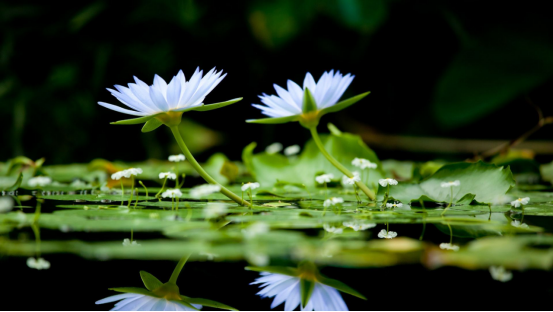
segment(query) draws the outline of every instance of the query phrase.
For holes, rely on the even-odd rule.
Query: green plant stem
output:
[[[190,256],[190,254],[188,254],[180,259],[171,276],[168,282],[176,285],[176,282],[185,264]]]
[[[387,189],[385,194],[385,198],[384,199],[381,207],[384,208],[386,208],[386,206],[389,196],[390,184],[387,184]]]
[[[451,190],[450,201],[449,205],[445,208],[441,215],[442,216],[444,216],[447,210],[452,206],[453,196],[453,186],[450,187]]]
[[[128,203],[128,207],[130,207],[134,194],[134,186],[135,182],[134,175],[131,175],[131,193]]]
[[[449,223],[446,225],[448,225],[450,232],[450,243],[449,241],[450,245],[452,244],[452,240],[453,236],[452,233],[452,229]]]
[[[163,183],[161,188],[159,192],[154,196],[159,199],[160,202],[161,200],[161,198],[159,197],[163,191],[165,187],[168,177],[169,176],[166,176]]]
[[[124,189],[123,180],[121,177],[120,181],[121,183],[122,195],[121,206],[125,205],[124,204],[124,193],[125,195]]]
[[[426,211],[423,200],[421,199],[420,198],[419,203],[420,203],[424,213],[423,220],[423,229],[421,234],[419,238],[420,241],[422,241],[425,233],[426,223]]]
[[[206,181],[211,184],[219,185],[221,188],[220,192],[232,200],[241,205],[249,206],[251,205],[248,201],[243,200],[238,196],[220,184],[211,177],[200,165],[195,159],[187,147],[183,140],[179,131],[178,126],[171,126],[170,128],[177,142],[183,153],[188,160],[192,166],[200,175]]]
[[[317,131],[315,127],[310,127],[310,131],[315,143],[321,152],[327,159],[330,162],[339,170],[344,174],[350,178],[353,178],[353,174],[345,167],[334,158],[325,150],[324,146],[321,141]],[[367,187],[362,181],[355,181],[356,185],[368,196],[370,200],[374,201],[376,197],[374,192]]]

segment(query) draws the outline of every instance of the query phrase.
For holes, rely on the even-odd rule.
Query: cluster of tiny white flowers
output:
[[[511,206],[515,207],[516,208],[520,207],[521,205],[525,205],[529,203],[530,199],[529,197],[524,197],[526,198],[519,198],[511,202]]]
[[[203,212],[204,218],[209,219],[213,219],[221,216],[226,214],[228,209],[227,205],[220,203],[209,203],[204,207]]]
[[[329,224],[324,224],[323,227],[325,231],[334,234],[342,234],[343,232],[343,228],[340,228],[328,225]]]
[[[347,227],[351,228],[355,231],[365,230],[371,228],[373,228],[377,225],[374,223],[364,223],[363,221],[359,220],[355,220],[353,221],[347,221],[343,222],[343,225]]]
[[[287,156],[291,156],[295,155],[299,153],[301,148],[300,147],[299,145],[293,145],[284,149],[284,154]]]
[[[344,202],[343,198],[337,197],[333,197],[329,199],[326,199],[323,204],[324,207],[336,206],[336,205],[344,203]]]
[[[358,167],[362,169],[375,169],[377,168],[377,164],[370,161],[366,159],[358,158],[354,158],[351,163],[354,166]]]
[[[131,243],[130,239],[126,238],[123,241],[122,245],[125,247],[134,247],[141,246],[141,245],[137,243],[139,242],[133,240]]]
[[[522,223],[518,220],[514,220],[511,222],[511,226],[519,228],[528,228],[528,225],[526,223]]]
[[[270,227],[267,223],[261,222],[255,222],[245,229],[241,229],[243,230],[241,231],[244,236],[245,237],[249,239],[254,238],[255,236],[269,232],[270,228]]]
[[[161,196],[164,198],[178,198],[182,197],[183,194],[182,193],[179,189],[169,189],[162,193]]]
[[[386,203],[386,208],[400,208],[404,205],[400,202],[398,203]]]
[[[383,229],[378,233],[378,237],[381,238],[392,239],[396,237],[397,237],[397,232],[391,231],[387,231]]]
[[[283,149],[283,145],[280,143],[276,142],[266,147],[265,152],[268,154],[274,154],[278,153]]]
[[[30,187],[45,186],[46,186],[52,183],[52,179],[49,177],[42,176],[38,176],[36,177],[30,178],[27,183]]]
[[[440,249],[456,251],[458,251],[460,247],[456,245],[449,243],[442,243],[439,245]]]
[[[394,179],[388,178],[384,179],[380,179],[379,181],[379,184],[383,187],[385,187],[389,185],[397,185],[398,183],[398,181]]]
[[[352,173],[353,175],[354,176],[350,178],[347,176],[343,176],[342,181],[343,184],[346,185],[353,185],[357,182],[359,182],[361,181],[359,172],[356,171]]]
[[[316,182],[320,184],[327,183],[331,182],[332,179],[334,179],[334,175],[330,173],[331,174],[323,174],[316,177],[315,178]]]
[[[460,181],[458,180],[454,180],[456,181],[443,182],[441,183],[441,187],[445,188],[454,186],[458,186],[460,185]]]
[[[136,176],[143,173],[143,170],[140,168],[131,168],[121,171],[117,172],[111,175],[111,179],[114,180],[120,180],[122,177],[129,178],[132,176]]]
[[[206,196],[208,196],[221,190],[221,186],[214,184],[205,184],[194,187],[190,191],[190,196],[194,198],[200,198]]]
[[[511,280],[513,276],[512,272],[511,272],[507,270],[502,266],[491,266],[489,269],[491,275],[493,279],[502,282],[506,282]]]
[[[245,191],[249,189],[252,190],[256,189],[260,187],[260,184],[256,182],[249,182],[244,184],[243,184],[241,188],[242,191]]]
[[[0,197],[0,213],[3,213],[11,211],[13,207],[13,201],[11,197]]]
[[[163,172],[159,174],[159,179],[163,179],[168,178],[166,179],[176,180],[176,174],[171,172]]]
[[[51,268],[50,267],[50,262],[42,258],[34,259],[36,258],[31,257],[27,259],[27,266],[30,268],[38,270],[47,269]]]
[[[168,157],[168,160],[171,162],[178,162],[185,161],[186,157],[182,154],[177,154],[179,155],[172,155]]]

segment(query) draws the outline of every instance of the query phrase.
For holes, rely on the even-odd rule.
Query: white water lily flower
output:
[[[27,266],[30,268],[37,269],[35,270],[49,269],[50,267],[50,262],[42,258],[34,259],[36,258],[31,257],[27,259]]]
[[[343,228],[339,228],[332,226],[331,226],[328,224],[324,224],[323,227],[325,231],[330,233],[337,234],[342,234],[343,232]]]
[[[30,187],[34,187],[41,186],[39,187],[46,186],[52,183],[52,179],[49,177],[42,176],[39,176],[31,178],[27,181],[27,183]]]
[[[529,197],[524,197],[526,198],[519,198],[511,202],[511,206],[515,207],[516,208],[520,207],[521,205],[525,205],[529,203],[530,199]]]
[[[178,162],[185,161],[186,158],[185,157],[183,154],[180,154],[176,155],[170,155],[168,158],[169,161],[172,162]]]
[[[275,297],[270,307],[273,309],[284,302],[284,311],[293,311],[299,306],[302,311],[349,311],[347,306],[339,292],[334,288],[315,281],[313,291],[311,296],[305,307],[301,307],[300,278],[298,277],[279,274],[264,272],[260,272],[262,276],[256,279],[252,284],[262,284],[258,287],[263,288],[256,294],[264,298],[268,297],[270,298]]]
[[[385,187],[389,185],[397,185],[398,183],[398,181],[394,179],[388,178],[384,179],[380,179],[379,181],[379,184],[383,187]]]
[[[522,223],[518,220],[514,220],[511,222],[511,226],[519,228],[528,228],[528,225],[526,223]]]
[[[376,227],[376,223],[365,223],[364,221],[360,220],[356,220],[352,221],[347,221],[343,222],[343,225],[347,227],[351,228],[355,231],[361,231],[372,228]]]
[[[179,112],[202,106],[205,98],[220,82],[226,75],[221,75],[223,71],[215,72],[215,67],[211,70],[202,78],[203,71],[200,71],[198,66],[189,81],[186,80],[182,70],[167,84],[166,81],[156,74],[154,77],[153,85],[150,86],[134,76],[135,83],[129,83],[128,88],[119,85],[115,85],[116,90],[106,89],[121,102],[131,110],[114,105],[102,102],[98,102],[98,104],[112,110],[122,113],[137,116],[149,116],[171,111],[175,112]]]
[[[397,237],[397,232],[391,231],[387,231],[383,229],[378,233],[378,237],[381,238],[391,239]]]
[[[346,176],[343,176],[342,181],[343,184],[346,185],[353,185],[357,182],[359,182],[361,181],[359,172],[356,171],[352,172],[353,176],[353,177],[350,178]]]
[[[295,144],[297,145],[288,146],[288,147],[284,149],[284,154],[287,156],[291,156],[295,155],[299,153],[301,149],[299,145]]]
[[[276,142],[266,147],[265,152],[268,154],[274,154],[278,153],[283,149],[283,145],[280,143]]]
[[[488,269],[493,279],[502,282],[506,282],[511,280],[513,276],[512,272],[507,270],[502,266],[492,266]]]
[[[356,158],[355,157],[352,161],[352,165],[358,167],[362,169],[375,169],[377,168],[377,164],[370,161],[366,159]]]
[[[442,243],[439,245],[440,249],[456,251],[458,251],[460,247],[456,245],[449,243]]]
[[[403,204],[401,203],[386,203],[386,208],[399,208],[403,207]]]
[[[0,213],[3,213],[11,211],[13,207],[13,199],[10,197],[6,197],[2,196],[4,197],[0,197]]]
[[[217,218],[226,214],[228,209],[226,204],[219,203],[209,203],[203,208],[203,212],[204,218],[208,219],[212,219]]]
[[[166,179],[176,180],[176,174],[171,172],[164,172],[159,174],[159,179],[163,179],[168,178]]]
[[[134,240],[133,241],[129,240],[131,239],[125,238],[123,241],[122,245],[125,247],[134,247],[141,246],[138,242]]]
[[[454,180],[456,181],[443,182],[441,183],[441,187],[445,188],[454,186],[458,186],[460,185],[460,181],[458,180]]]
[[[178,198],[182,197],[183,194],[182,193],[179,189],[169,189],[162,193],[161,196],[164,198]]]
[[[315,178],[316,182],[320,184],[327,183],[331,182],[332,179],[334,179],[334,175],[330,173],[331,174],[324,174],[320,175]]]
[[[261,109],[262,113],[270,117],[284,117],[298,115],[302,114],[302,109],[304,92],[307,87],[314,98],[318,110],[320,110],[335,105],[355,77],[350,74],[343,76],[338,70],[335,74],[333,70],[329,72],[324,72],[317,84],[309,72],[306,74],[302,88],[294,82],[289,79],[287,83],[288,91],[275,84],[273,84],[278,96],[264,94],[259,97],[262,103],[266,105],[252,104],[255,108]]]
[[[344,203],[344,202],[343,198],[337,197],[331,197],[330,199],[326,199],[323,204],[324,207],[336,206],[336,205]]]
[[[270,229],[270,227],[267,223],[261,222],[255,222],[246,228],[241,230],[242,234],[247,238],[250,239],[260,234],[268,233]]]
[[[252,190],[256,189],[260,187],[260,184],[256,182],[249,182],[242,185],[241,190],[244,191],[248,190],[248,189]]]
[[[119,301],[115,305],[112,311],[194,311],[194,310],[177,301],[142,294],[130,293],[122,293],[99,300],[94,303],[101,304]],[[196,304],[191,304],[198,310],[202,308],[202,305]]]
[[[221,186],[214,184],[203,184],[190,189],[190,196],[193,198],[199,198],[203,197],[208,196],[221,190]]]

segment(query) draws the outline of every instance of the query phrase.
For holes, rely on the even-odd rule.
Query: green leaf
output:
[[[192,304],[200,304],[203,306],[211,307],[221,309],[234,311],[238,311],[238,310],[232,307],[219,302],[207,299],[199,298],[192,298],[180,295],[185,299],[182,300]]]
[[[288,267],[266,266],[268,267],[253,267],[249,266],[244,268],[247,269],[245,270],[260,272],[266,272],[285,275],[292,276],[298,276],[298,272],[296,268]]]
[[[184,300],[179,300],[180,303],[183,304],[189,308],[195,311],[201,311],[190,304],[190,303]]]
[[[145,123],[151,119],[158,115],[158,114],[154,115],[153,115],[136,118],[123,120],[114,122],[109,123],[111,124],[118,125],[131,125]]]
[[[155,118],[152,118],[145,123],[141,131],[142,133],[150,132],[156,129],[162,125],[164,124],[159,120]]]
[[[252,119],[246,120],[247,123],[268,124],[279,124],[286,123],[294,121],[296,121],[299,119],[299,115],[291,115],[293,116],[280,117],[272,118],[274,117],[268,118],[256,119]]]
[[[145,271],[140,271],[140,275],[143,282],[146,288],[150,291],[152,291],[162,286],[164,284],[154,276],[151,274]]]
[[[365,97],[369,94],[370,94],[370,91],[355,96],[337,103],[335,105],[322,109],[320,114],[321,116],[325,114],[339,111],[344,109],[356,103]]]
[[[23,178],[23,173],[20,173],[17,179],[13,185],[3,190],[6,191],[13,191],[17,190],[20,186]]]
[[[328,278],[321,275],[317,277],[317,280],[321,283],[334,288],[340,291],[357,297],[362,299],[367,300],[367,298],[352,288],[348,286],[342,282],[337,280]]]
[[[117,292],[130,293],[140,294],[144,295],[151,296],[155,297],[155,295],[151,292],[143,288],[131,287],[121,287],[117,288],[109,288],[109,290],[112,290]]]
[[[313,292],[315,286],[315,282],[305,279],[302,278],[300,281],[300,285],[301,303],[303,307],[306,307],[310,299]]]
[[[302,111],[304,114],[318,110],[317,109],[317,105],[313,96],[308,88],[305,88],[304,93],[303,100]]]
[[[223,102],[216,103],[210,104],[206,104],[198,108],[194,109],[194,111],[208,111],[220,108],[233,104],[242,100],[243,98],[239,97],[241,98],[237,98]]]

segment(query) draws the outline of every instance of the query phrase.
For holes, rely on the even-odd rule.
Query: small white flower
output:
[[[524,197],[526,198],[519,198],[511,202],[511,206],[515,207],[516,208],[520,207],[521,205],[525,205],[529,203],[530,199],[529,197]]]
[[[132,176],[136,176],[143,173],[143,170],[140,168],[131,168],[124,171],[125,172],[124,176],[127,178],[130,178]]]
[[[334,175],[330,173],[331,174],[324,174],[320,175],[315,178],[316,182],[320,184],[327,183],[331,182],[332,179],[334,179]]]
[[[458,186],[460,185],[460,181],[458,180],[454,180],[456,181],[443,182],[441,183],[441,187],[446,188],[454,186]]]
[[[212,219],[217,218],[226,214],[228,209],[226,205],[221,203],[209,203],[204,207],[203,212],[204,218],[208,219]]]
[[[50,267],[50,262],[42,258],[34,259],[36,258],[31,257],[27,259],[27,266],[30,268],[37,269],[35,270],[49,269]]]
[[[86,183],[87,182],[82,181],[79,179],[75,180],[70,184],[71,187],[78,188],[83,188],[90,187],[90,184]]]
[[[522,225],[519,220],[514,220],[511,222],[511,226],[519,228],[528,228],[528,225],[526,223],[522,223]]]
[[[260,184],[256,182],[249,182],[242,185],[241,190],[244,191],[248,190],[248,189],[252,190],[256,189],[260,187]]]
[[[337,197],[331,197],[330,199],[326,199],[323,204],[324,207],[336,206],[336,205],[344,203],[344,202],[343,198]]]
[[[453,244],[447,243],[442,243],[439,245],[440,249],[448,250],[457,251],[459,250],[459,246]]]
[[[507,270],[502,266],[492,266],[488,269],[493,279],[502,282],[506,282],[511,280],[513,276],[512,272]]]
[[[385,187],[389,185],[397,185],[398,183],[398,181],[394,179],[388,178],[384,179],[380,179],[379,181],[379,184],[383,187]]]
[[[374,223],[364,223],[364,221],[360,220],[355,220],[353,221],[349,221],[343,222],[343,225],[347,227],[351,228],[355,231],[361,231],[372,228],[376,227],[376,224]]]
[[[403,207],[403,204],[401,203],[386,203],[386,207],[389,208],[399,208]]]
[[[178,162],[185,161],[186,157],[182,154],[177,154],[179,155],[170,155],[168,158],[169,161],[172,162]]]
[[[183,194],[182,193],[179,189],[169,189],[162,193],[161,196],[164,198],[178,198],[182,197]]]
[[[298,277],[272,273],[265,272],[261,272],[261,277],[257,278],[252,284],[260,284],[261,290],[256,294],[264,298],[269,297],[274,299],[271,305],[271,310],[284,302],[284,311],[292,311],[300,306],[300,311],[349,311],[347,306],[339,292],[334,288],[315,281],[312,294],[305,308],[301,306],[301,297],[300,278]]]
[[[301,149],[299,145],[293,145],[284,149],[284,154],[287,156],[291,156],[295,155],[299,153]]]
[[[250,239],[260,234],[263,234],[269,232],[270,228],[270,227],[267,223],[261,222],[256,222],[241,231],[246,238]]]
[[[283,149],[283,145],[280,143],[276,142],[266,147],[265,152],[268,154],[274,154],[278,153]]]
[[[325,231],[330,233],[337,234],[342,234],[343,232],[343,228],[338,228],[333,226],[327,225],[329,224],[324,224],[323,227]]]
[[[201,252],[198,254],[206,256],[207,260],[211,261],[215,259],[213,258],[219,257],[219,255],[217,254],[209,253],[205,252]]]
[[[358,158],[354,158],[351,163],[353,164],[351,165],[358,167],[362,169],[375,169],[377,168],[377,164],[370,161],[366,159]]]
[[[13,207],[13,199],[10,197],[6,197],[2,196],[4,197],[0,197],[0,213],[3,213],[11,211]]]
[[[359,182],[361,181],[359,172],[355,171],[354,173],[353,171],[353,177],[350,178],[346,176],[343,176],[342,181],[343,184],[348,185],[353,185],[356,183],[354,182]]]
[[[36,187],[38,186],[43,187],[41,186],[46,186],[52,183],[52,179],[49,177],[42,176],[38,176],[36,177],[30,178],[27,183],[30,187]]]
[[[159,174],[159,179],[163,179],[168,178],[166,179],[176,180],[176,174],[171,172],[163,172]]]
[[[119,301],[115,305],[112,311],[194,311],[194,310],[178,301],[141,294],[131,293],[122,293],[99,300],[94,303],[101,304]],[[190,304],[198,310],[202,308],[202,305],[196,304]]]
[[[193,198],[199,198],[203,197],[208,196],[221,190],[221,186],[214,184],[203,184],[190,189],[190,196]]]
[[[397,235],[397,233],[393,231],[387,231],[383,229],[378,233],[378,237],[381,238],[392,239],[396,237]]]
[[[134,247],[141,246],[138,242],[134,240],[131,243],[130,239],[126,238],[123,241],[122,245],[125,247]]]

